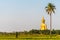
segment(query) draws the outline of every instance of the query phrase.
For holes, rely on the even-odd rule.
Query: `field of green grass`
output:
[[[60,40],[60,35],[53,35],[50,37],[49,35],[45,35],[35,34],[31,35],[27,34],[28,35],[21,34],[23,35],[18,35],[18,37],[17,39],[15,35],[0,35],[0,40]]]
[[[30,38],[26,39],[28,38],[23,39],[17,38],[3,38],[5,39],[0,39],[1,40],[60,40],[60,39],[55,38],[57,39],[53,38],[51,39],[49,38],[45,39],[47,38],[42,39],[44,38],[40,39],[41,38]]]

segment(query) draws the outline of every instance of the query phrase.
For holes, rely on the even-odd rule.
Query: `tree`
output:
[[[33,29],[28,32],[31,34],[40,34],[40,31],[39,30],[35,30]]]
[[[52,3],[48,3],[48,5],[44,8],[46,8],[46,12],[50,15],[50,34],[51,36],[52,24],[52,13],[55,13],[55,9],[56,9],[54,5]]]
[[[18,38],[18,32],[16,32],[16,38]]]

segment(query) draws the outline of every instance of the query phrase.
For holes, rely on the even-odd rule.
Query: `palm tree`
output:
[[[50,34],[51,36],[52,24],[52,13],[55,13],[55,9],[56,9],[54,5],[52,3],[48,3],[48,5],[44,8],[46,8],[46,12],[50,15]]]

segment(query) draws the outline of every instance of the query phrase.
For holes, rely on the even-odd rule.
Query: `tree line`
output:
[[[35,34],[33,35],[37,34],[42,35],[40,34],[45,35],[50,35],[50,30],[39,30],[33,29],[29,31],[19,32],[13,32],[9,33],[5,32],[0,32],[0,35],[3,35],[1,36],[6,35],[6,36],[9,35],[7,36],[15,35],[17,39],[19,35],[31,35]],[[51,35],[60,35],[60,30],[54,30],[54,28],[51,32]]]
[[[25,34],[41,34],[50,35],[50,30],[35,30],[33,29],[28,32],[26,31],[22,32]],[[55,34],[60,35],[60,30],[54,30],[54,28],[51,32],[51,34]]]

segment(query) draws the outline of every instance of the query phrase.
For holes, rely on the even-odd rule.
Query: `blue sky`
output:
[[[60,15],[60,11],[58,10],[60,10],[60,6],[59,2],[60,2],[59,0],[0,0],[0,31],[4,32],[8,32],[19,31],[28,31],[32,29],[38,29],[39,31],[42,17],[43,15],[46,21],[47,26],[48,30],[50,28],[49,25],[49,16],[46,12],[45,9],[45,5],[46,7],[48,3],[53,3],[56,7],[56,8],[55,12],[56,10],[55,14],[52,15],[52,19],[53,17],[52,22],[52,29],[60,29],[60,17],[59,19]]]

